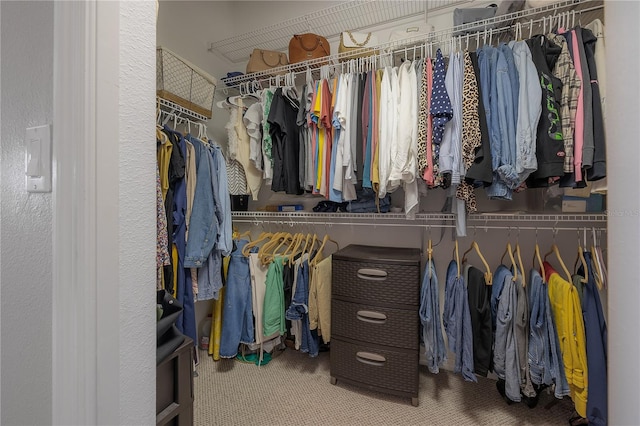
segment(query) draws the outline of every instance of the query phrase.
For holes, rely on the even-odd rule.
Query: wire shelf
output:
[[[336,37],[344,30],[366,29],[382,24],[418,16],[441,9],[468,3],[473,0],[432,0],[426,1],[404,0],[360,0],[346,2],[327,8],[236,36],[210,43],[210,51],[215,52],[232,62],[237,63],[247,60],[254,48],[283,51],[287,49],[289,41],[293,35],[309,32],[322,35],[328,38]]]
[[[422,34],[412,37],[380,44],[374,49],[384,52],[377,56],[390,55],[395,51],[409,46],[413,47],[418,43],[422,43],[426,46],[432,47],[433,43],[441,43],[446,40],[450,40],[454,35],[484,27],[490,28],[496,25],[504,25],[491,31],[492,35],[512,29],[511,24],[517,21],[523,24],[528,29],[527,25],[540,24],[547,16],[557,14],[569,10],[575,10],[580,13],[585,13],[603,9],[603,0],[564,0],[553,4],[503,15],[497,17],[466,24],[455,26],[439,31],[430,33],[426,36]],[[266,81],[276,74],[297,73],[304,73],[307,68],[316,68],[321,65],[328,63],[337,67],[344,66],[339,60],[363,53],[368,49],[362,49],[362,52],[358,51],[347,52],[274,68],[259,72],[224,79],[225,85],[221,85],[217,90],[226,91],[231,87],[235,87],[251,81]],[[535,17],[536,21],[526,21]],[[364,62],[371,58],[363,58]]]
[[[343,225],[350,226],[418,227],[450,228],[455,227],[455,215],[445,213],[420,213],[415,215],[415,219],[407,219],[403,213],[326,213],[304,212],[291,212],[233,211],[232,215],[234,223],[249,223],[254,225],[273,224],[285,225],[289,227],[311,225],[339,226]],[[570,213],[548,214],[531,214],[518,212],[513,214],[503,213],[484,213],[468,215],[467,222],[469,228],[485,230],[492,229],[552,230],[556,231],[577,230],[588,228],[594,228],[600,230],[607,229],[607,214],[576,214]]]

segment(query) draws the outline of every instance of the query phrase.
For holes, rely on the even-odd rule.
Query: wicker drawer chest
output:
[[[413,405],[418,406],[419,372],[419,306],[421,253],[419,249],[378,247],[357,245],[351,245],[333,254],[332,261],[332,336],[330,356],[331,383],[336,384],[338,380],[370,389],[410,398]]]

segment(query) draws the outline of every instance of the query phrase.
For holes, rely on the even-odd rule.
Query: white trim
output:
[[[54,164],[53,219],[53,276],[52,361],[53,365],[52,390],[53,407],[52,424],[95,424],[97,420],[97,372],[96,261],[97,257],[96,196],[96,89],[95,85],[96,63],[95,53],[96,31],[96,2],[54,2],[54,91],[53,158]]]

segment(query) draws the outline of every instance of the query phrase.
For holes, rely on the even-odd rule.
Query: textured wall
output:
[[[2,245],[0,256],[1,339],[3,343],[1,348],[2,424],[51,424],[51,370],[50,349],[51,345],[52,221],[52,194],[29,194],[25,191],[24,138],[26,127],[51,123],[53,95],[52,85],[53,71],[53,2],[1,2],[1,98],[2,120],[0,131],[2,136],[0,156],[1,166],[1,223]]]
[[[120,310],[119,319],[120,339],[120,424],[155,424],[155,243],[156,239],[155,198],[155,25],[155,2],[120,2],[120,46],[119,175],[119,226],[120,248],[119,272]]]

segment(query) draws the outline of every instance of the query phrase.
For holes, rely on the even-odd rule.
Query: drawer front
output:
[[[420,266],[401,265],[333,260],[332,267],[332,295],[378,304],[395,304],[419,306],[420,271]]]
[[[417,310],[404,310],[352,303],[334,299],[332,303],[332,335],[339,336],[349,339],[354,339],[381,345],[417,350],[419,346],[419,315]]]
[[[368,385],[378,387],[382,390],[389,389],[401,392],[405,392],[417,395],[419,383],[419,374],[418,370],[419,360],[418,351],[396,351],[380,349],[380,347],[355,344],[338,339],[332,339],[330,355],[332,377],[348,379]]]

